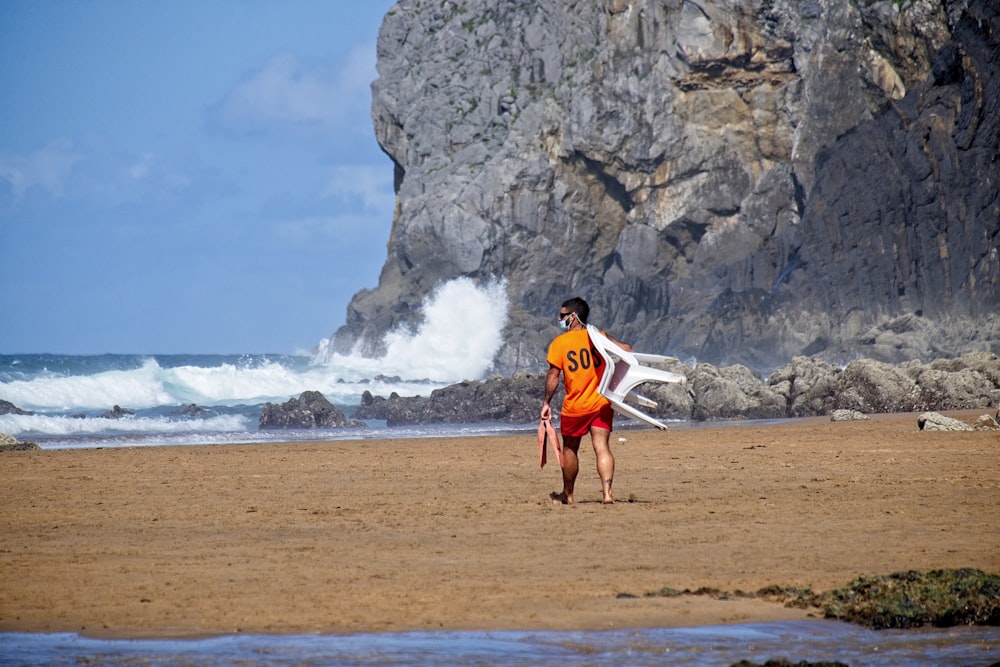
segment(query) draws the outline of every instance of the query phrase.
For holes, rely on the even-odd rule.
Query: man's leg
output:
[[[610,447],[610,429],[595,426],[591,426],[590,432],[597,463],[597,469],[602,483],[603,495],[603,502],[607,504],[613,503],[612,486],[615,470],[615,462]]]
[[[558,494],[554,493],[551,496],[553,500],[566,504],[574,503],[574,489],[579,467],[578,454],[579,447],[582,439],[580,436],[563,436],[563,465],[562,470],[563,484],[563,488],[562,492]]]

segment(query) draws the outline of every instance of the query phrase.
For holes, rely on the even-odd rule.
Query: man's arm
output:
[[[551,419],[552,414],[550,402],[559,386],[560,368],[550,365],[545,381],[545,392],[542,406],[540,414],[540,418],[543,420]]]

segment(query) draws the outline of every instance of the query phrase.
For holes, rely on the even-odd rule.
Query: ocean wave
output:
[[[110,370],[88,375],[55,375],[44,372],[40,376],[23,380],[17,380],[0,385],[0,397],[26,410],[67,410],[118,405],[140,408],[175,403],[174,398],[165,389],[158,376],[162,370],[155,360],[147,359],[140,368],[131,370]]]
[[[482,379],[492,364],[507,317],[505,285],[500,282],[479,286],[465,278],[443,284],[424,304],[422,322],[415,330],[397,329],[385,335],[386,354],[379,359],[331,352],[327,341],[320,344],[316,355],[137,355],[133,354],[69,355],[38,354],[0,355],[0,398],[34,415],[0,415],[0,431],[28,439],[67,438],[79,443],[91,435],[95,443],[114,437],[118,442],[177,441],[175,434],[184,434],[183,441],[212,441],[216,433],[220,442],[258,437],[256,420],[264,403],[283,403],[305,391],[318,391],[347,413],[360,404],[364,391],[383,396],[427,396],[435,389],[458,381]],[[115,406],[137,413],[120,420],[94,418]],[[177,408],[193,404],[206,408],[208,412],[185,418]]]
[[[9,415],[0,415],[0,431],[21,438],[35,436],[63,436],[159,433],[187,433],[248,430],[251,421],[245,414],[219,415],[196,419],[163,417],[127,416],[117,419],[95,417],[83,418],[68,416],[37,415]]]
[[[127,371],[107,371],[90,375],[46,376],[0,384],[0,397],[24,410],[52,412],[107,409],[115,405],[134,410],[181,405],[221,406],[247,404],[257,405],[269,402],[283,402],[308,390],[320,391],[334,404],[345,406],[358,405],[363,391],[386,395],[394,392],[402,396],[424,395],[444,384],[425,381],[409,381],[396,378],[379,377],[345,381],[344,377],[357,374],[333,365],[296,366],[290,363],[268,362],[250,369],[230,362],[208,367],[193,365],[164,368],[154,359],[147,359],[140,368]]]
[[[505,282],[499,281],[480,286],[465,277],[444,284],[431,294],[422,310],[424,321],[416,330],[398,328],[385,335],[386,355],[376,359],[364,357],[357,354],[343,355],[331,351],[328,340],[321,341],[316,356],[316,363],[335,366],[354,379],[365,377],[396,376],[411,380],[424,380],[443,384],[482,378],[492,365],[494,357],[502,342],[501,331],[506,324],[508,304]]]

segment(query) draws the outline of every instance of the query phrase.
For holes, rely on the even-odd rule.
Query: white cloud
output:
[[[312,127],[321,130],[336,129],[356,115],[359,105],[366,109],[370,103],[370,84],[376,75],[374,42],[367,42],[355,46],[343,59],[333,64],[304,62],[295,54],[287,51],[279,52],[232,89],[213,110],[213,117],[223,128],[241,131],[268,129],[274,126]]]
[[[15,203],[31,188],[38,185],[55,197],[62,196],[68,179],[75,163],[82,159],[82,155],[75,151],[70,141],[63,139],[51,142],[41,149],[27,155],[13,155],[0,152],[0,179],[9,182]]]

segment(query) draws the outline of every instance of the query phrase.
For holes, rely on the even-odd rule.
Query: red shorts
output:
[[[598,427],[612,431],[613,410],[610,404],[601,408],[598,412],[581,415],[569,415],[561,414],[560,419],[560,432],[565,437],[581,437],[589,433],[591,427]]]

